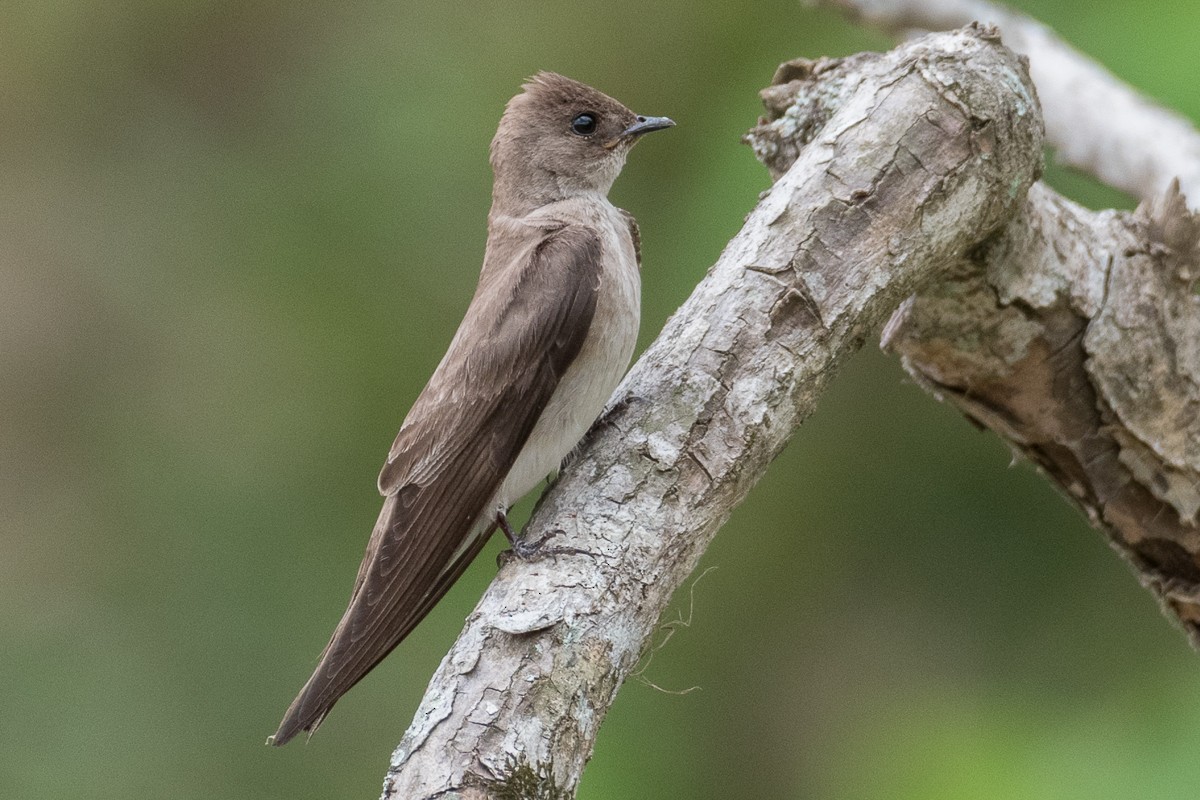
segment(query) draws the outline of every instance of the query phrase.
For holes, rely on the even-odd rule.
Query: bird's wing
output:
[[[538,231],[536,240],[519,250],[519,264],[486,264],[474,300],[447,354],[409,413],[379,478],[386,500],[369,542],[349,604],[313,674],[287,712],[272,743],[282,745],[301,730],[315,730],[336,701],[382,659],[418,624],[482,547],[491,502],[562,377],[582,346],[593,318],[599,286],[601,246],[596,230],[577,225]],[[462,332],[468,326],[477,333],[468,339]]]

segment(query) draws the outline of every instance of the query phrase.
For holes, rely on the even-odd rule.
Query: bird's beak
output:
[[[665,117],[647,117],[638,115],[636,122],[624,130],[621,135],[622,138],[632,137],[636,137],[642,134],[675,126],[675,122],[669,118]]]

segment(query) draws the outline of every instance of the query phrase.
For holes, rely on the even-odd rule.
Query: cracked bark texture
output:
[[[949,279],[927,288],[903,305],[885,330],[884,347],[900,355],[906,370],[924,386],[980,424],[999,434],[1064,490],[1105,534],[1196,646],[1200,646],[1200,330],[1200,216],[1190,213],[1177,185],[1133,213],[1087,211],[1038,183],[1031,190],[1021,215],[1002,234],[953,271]]]
[[[1027,457],[1079,505],[1183,629],[1194,647],[1200,648],[1200,297],[1200,219],[1187,208],[1200,202],[1200,134],[1190,121],[1149,101],[1032,18],[979,0],[818,0],[890,31],[954,27],[974,18],[997,23],[1011,47],[1029,56],[1031,73],[1045,107],[1047,138],[1061,160],[1144,200],[1137,213],[1087,211],[1037,183],[1020,217],[993,243],[953,271],[949,280],[911,299],[889,324],[884,341],[918,382],[1000,436]]]
[[[791,62],[777,77],[786,84],[765,92],[771,117],[748,136],[778,178],[705,278],[624,380],[612,409],[536,510],[525,536],[561,531],[554,544],[585,549],[590,553],[506,564],[467,621],[465,628],[434,676],[412,724],[393,755],[382,796],[401,798],[485,798],[536,782],[540,797],[572,797],[607,709],[645,651],[672,594],[690,574],[713,536],[811,410],[838,368],[908,295],[955,264],[1015,215],[1040,169],[1042,134],[1040,111],[1023,62],[1001,44],[993,30],[975,27],[916,40],[886,54],[859,56],[848,62]]]
[[[1196,208],[1200,201],[1200,133],[1189,119],[1148,99],[1092,59],[1071,47],[1046,26],[1028,16],[982,0],[809,0],[815,4],[837,8],[857,20],[894,33],[954,29],[974,21],[997,25],[1007,45],[1030,59],[1030,72],[1044,108],[1046,137],[1058,160],[1145,201],[1161,197],[1174,180]]]

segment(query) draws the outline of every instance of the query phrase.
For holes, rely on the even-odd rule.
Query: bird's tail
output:
[[[276,733],[267,740],[269,745],[282,746],[304,730],[311,736],[323,721],[338,699],[347,691],[390,651],[390,646],[367,666],[350,671],[338,665],[331,671],[331,654],[345,648],[344,636],[358,610],[360,593],[371,567],[372,556],[387,528],[392,524],[396,509],[396,495],[385,498],[367,549],[367,555],[360,566],[348,607],[319,658],[316,669],[288,708]]]
[[[315,732],[339,698],[348,691],[408,635],[452,585],[482,548],[496,523],[490,515],[461,522],[462,533],[443,538],[442,552],[420,549],[408,529],[397,526],[398,495],[389,495],[385,500],[355,584],[350,603],[319,660],[316,669],[288,709],[276,733],[267,742],[280,747],[302,731]],[[379,572],[401,563],[405,563],[404,581],[384,580]],[[465,534],[469,538],[457,551],[453,549]]]

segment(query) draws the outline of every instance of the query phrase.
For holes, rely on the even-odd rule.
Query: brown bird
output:
[[[520,556],[537,548],[516,541],[504,513],[558,466],[595,420],[630,363],[640,317],[639,235],[634,217],[612,205],[606,196],[640,135],[675,125],[669,118],[638,116],[610,96],[561,75],[543,72],[530,79],[506,107],[489,152],[495,182],[483,265],[476,292],[447,352],[408,413],[377,482],[385,499],[361,564],[349,604],[315,670],[286,713],[271,743],[281,746],[302,730],[314,732],[337,700],[405,638],[464,571],[497,526],[503,529]]]

